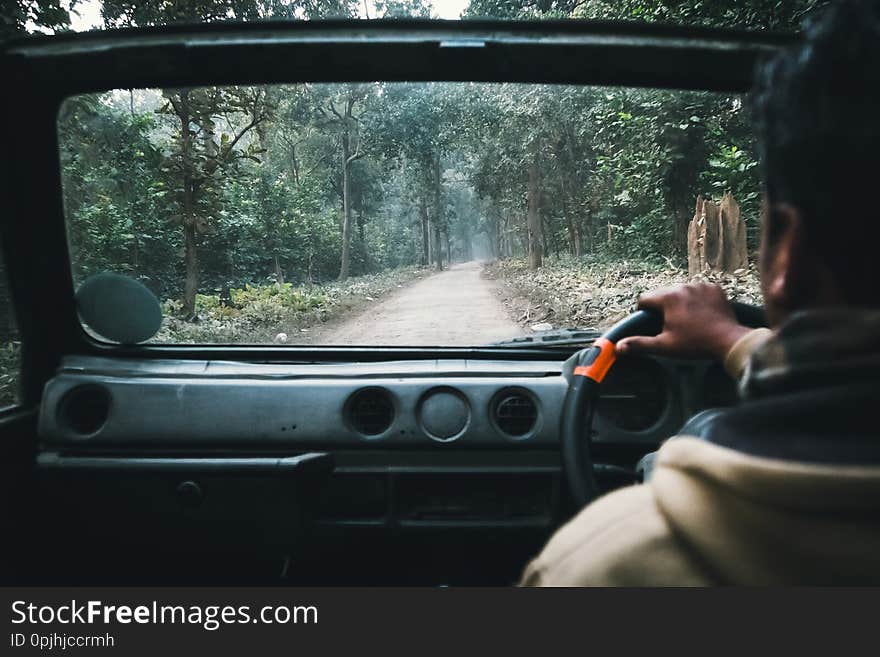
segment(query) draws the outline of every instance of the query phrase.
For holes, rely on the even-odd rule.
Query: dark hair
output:
[[[880,190],[880,0],[845,0],[831,5],[805,24],[803,43],[776,56],[759,69],[752,107],[769,204],[785,202],[797,207],[804,217],[808,235],[816,253],[826,261],[852,303],[880,301],[880,285],[875,284],[876,252],[880,245],[880,203],[875,192]]]

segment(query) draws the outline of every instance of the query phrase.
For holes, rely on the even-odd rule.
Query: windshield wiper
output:
[[[524,348],[560,347],[582,345],[586,346],[591,344],[602,335],[600,331],[593,329],[558,329],[538,332],[532,335],[518,337],[493,343],[487,346],[499,347]]]

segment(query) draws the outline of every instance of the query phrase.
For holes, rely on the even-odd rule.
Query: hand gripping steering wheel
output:
[[[623,338],[636,335],[654,336],[660,333],[663,326],[663,314],[653,310],[639,310],[611,327],[589,347],[575,354],[573,372],[563,407],[561,426],[561,435],[563,466],[572,496],[578,507],[582,507],[598,496],[599,492],[593,469],[591,449],[593,416],[598,399],[601,383],[616,360],[616,343]],[[752,327],[767,326],[762,309],[745,304],[732,303],[734,313],[739,323]]]

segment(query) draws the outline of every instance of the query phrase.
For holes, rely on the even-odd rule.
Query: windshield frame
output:
[[[796,33],[682,26],[653,23],[572,20],[546,21],[452,21],[425,19],[375,19],[201,24],[119,29],[22,38],[6,42],[5,57],[23,61],[40,74],[43,84],[52,84],[51,93],[65,96],[123,88],[149,88],[313,82],[428,82],[509,82],[667,88],[744,93],[751,87],[755,64],[759,58],[798,41]]]
[[[67,354],[147,358],[293,362],[410,360],[443,358],[474,359],[551,359],[572,353],[577,347],[336,347],[209,344],[124,346],[97,341],[86,333],[77,316],[62,200],[56,119],[62,102],[69,96],[125,88],[312,82],[353,82],[386,81],[513,82],[667,88],[744,93],[749,89],[757,61],[798,40],[796,34],[647,24],[579,21],[525,22],[516,21],[339,20],[279,23],[219,24],[119,30],[20,39],[5,43],[0,60],[0,72],[22,91],[17,107],[4,107],[8,124],[18,126],[11,136],[11,156],[4,165],[8,217],[25,217],[0,224],[23,346],[22,391],[25,404],[37,403],[44,385]]]

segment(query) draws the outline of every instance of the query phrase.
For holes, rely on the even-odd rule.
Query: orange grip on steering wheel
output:
[[[585,359],[585,363],[576,367],[573,372],[575,376],[584,376],[593,380],[598,383],[602,381],[613,364],[616,358],[616,348],[614,343],[605,338],[599,338],[593,344]]]

